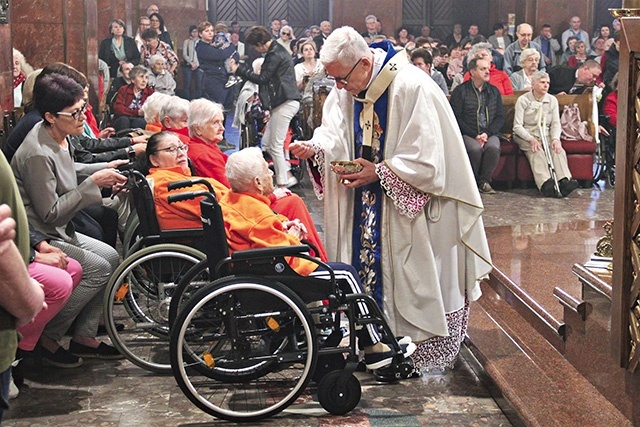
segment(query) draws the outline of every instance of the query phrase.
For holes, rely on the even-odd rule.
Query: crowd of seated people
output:
[[[15,52],[14,87],[18,89],[26,113],[3,148],[25,207],[31,233],[30,276],[42,283],[49,310],[38,315],[33,323],[22,327],[18,358],[29,358],[36,350],[51,366],[78,367],[86,357],[119,358],[117,350],[97,339],[102,297],[108,278],[119,262],[115,241],[130,212],[127,201],[113,204],[102,197],[125,179],[114,168],[133,157],[146,158],[148,176],[154,180],[154,196],[162,229],[201,227],[198,200],[169,206],[166,200],[168,183],[197,175],[209,179],[229,213],[227,231],[240,240],[231,244],[232,250],[256,246],[254,239],[233,228],[246,203],[275,211],[270,220],[278,219],[278,235],[293,245],[303,237],[317,249],[317,256],[326,262],[326,251],[304,201],[286,188],[295,181],[281,161],[284,149],[282,136],[299,107],[299,99],[314,81],[326,76],[316,56],[332,27],[328,20],[297,35],[289,25],[253,28],[245,38],[239,27],[204,22],[191,30],[183,67],[197,83],[193,92],[176,90],[175,74],[179,62],[162,17],[155,8],[140,19],[136,40],[124,34],[124,23],[116,18],[109,26],[110,35],[101,42],[99,55],[109,66],[112,78],[108,99],[114,114],[112,128],[100,128],[87,103],[87,78],[64,64],[53,64],[31,75],[25,59]],[[559,136],[558,102],[551,94],[580,93],[592,85],[616,84],[620,36],[604,25],[593,40],[586,39],[572,17],[570,32],[560,43],[551,35],[551,26],[543,25],[533,41],[534,25],[519,24],[513,41],[503,23],[494,24],[492,37],[485,39],[472,24],[465,35],[458,23],[444,41],[433,38],[429,30],[400,27],[395,35],[386,37],[380,22],[373,14],[365,19],[366,35],[370,42],[389,43],[406,50],[413,63],[433,78],[446,96],[451,90],[451,104],[459,122],[479,189],[486,194],[494,193],[490,180],[500,153],[499,135],[504,120],[500,96],[526,91],[517,101],[512,136],[530,163],[536,185],[544,196],[558,196],[541,149],[541,128],[549,142],[561,196],[566,196],[576,189]],[[262,166],[242,171],[255,160],[246,153],[230,160],[220,147],[224,140],[226,107],[233,105],[231,72],[251,82],[271,113],[264,146],[276,161],[276,180]],[[266,54],[261,72],[251,71],[251,63],[237,65],[242,58]],[[113,137],[112,132],[141,127],[155,136],[133,136]],[[615,127],[616,87],[604,101],[611,122]],[[68,350],[59,343],[70,328],[73,336]],[[364,340],[370,345],[379,344],[372,335]],[[246,41],[247,56],[238,49]],[[356,279],[350,291],[359,291]],[[236,60],[224,65],[232,55]]]

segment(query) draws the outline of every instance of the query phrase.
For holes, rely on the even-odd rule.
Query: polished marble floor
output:
[[[68,370],[40,366],[36,363],[29,366],[26,383],[17,399],[12,400],[12,409],[6,414],[3,426],[167,426],[171,425],[192,426],[218,425],[224,423],[202,412],[186,399],[171,376],[162,376],[148,373],[126,361],[109,362],[89,361],[79,368]],[[359,407],[346,416],[340,417],[328,415],[313,398],[314,389],[310,388],[303,404],[294,405],[278,416],[262,423],[266,425],[291,426],[500,426],[517,425],[521,422],[495,388],[471,353],[464,349],[452,371],[427,373],[421,378],[408,380],[395,384],[378,383],[366,374],[358,374],[364,389]],[[590,189],[579,189],[567,199],[547,199],[540,197],[534,189],[518,189],[482,196],[486,207],[485,224],[496,265],[515,279],[525,270],[530,278],[532,267],[526,263],[539,251],[555,251],[550,264],[538,266],[539,270],[548,272],[559,271],[589,255],[591,244],[599,237],[602,222],[613,217],[613,189],[595,187]],[[308,182],[296,189],[306,200],[322,233],[322,205],[315,198]],[[566,240],[567,233],[572,236],[570,241]],[[575,251],[575,243],[582,247]]]

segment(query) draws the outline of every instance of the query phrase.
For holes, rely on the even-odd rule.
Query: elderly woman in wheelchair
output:
[[[225,168],[232,188],[220,196],[218,201],[213,194],[201,190],[169,196],[169,208],[202,196],[200,214],[206,236],[215,250],[208,253],[210,268],[224,273],[213,275],[219,278],[191,295],[171,326],[170,353],[172,370],[180,388],[193,403],[212,415],[234,421],[252,421],[274,415],[296,401],[311,379],[317,382],[318,402],[332,414],[344,414],[353,409],[360,400],[360,383],[353,373],[358,363],[356,336],[367,367],[376,371],[378,379],[387,381],[407,378],[412,372],[412,364],[407,357],[417,348],[409,337],[394,337],[380,310],[372,298],[364,294],[356,271],[348,264],[323,262],[307,254],[309,248],[299,243],[306,230],[298,223],[271,211],[267,195],[273,190],[272,173],[258,148],[248,148],[231,155]],[[346,345],[340,314],[345,312],[350,333]],[[180,187],[190,186],[190,182],[181,182]],[[313,303],[322,299],[320,306]]]

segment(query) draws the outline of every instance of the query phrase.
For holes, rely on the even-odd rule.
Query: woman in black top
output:
[[[134,39],[125,35],[125,25],[123,21],[119,19],[115,19],[110,22],[109,29],[111,36],[102,40],[99,49],[99,58],[108,64],[111,77],[116,77],[120,66],[124,63],[128,62],[134,65],[138,65],[140,61],[140,55]]]
[[[150,28],[156,30],[158,34],[158,39],[166,43],[173,49],[174,49],[171,38],[170,34],[165,30],[165,26],[164,21],[162,17],[159,13],[153,13],[149,16],[150,22]]]
[[[266,53],[260,74],[253,73],[249,67],[243,64],[239,67],[237,63],[232,60],[230,66],[231,71],[243,78],[258,84],[260,89],[260,95],[264,108],[270,111],[270,118],[262,140],[263,147],[270,155],[274,163],[276,185],[282,187],[290,187],[297,184],[297,180],[292,174],[284,154],[284,143],[290,122],[299,110],[301,97],[296,82],[292,58],[285,48],[274,40],[266,28],[259,26],[254,26],[248,31],[245,43],[254,47],[257,52]]]

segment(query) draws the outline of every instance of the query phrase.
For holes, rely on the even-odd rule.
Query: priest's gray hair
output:
[[[320,51],[320,60],[324,66],[338,62],[347,65],[352,65],[361,58],[368,55],[370,52],[369,48],[363,37],[356,31],[352,27],[344,26],[333,31],[326,39]]]
[[[253,180],[257,177],[263,175],[265,161],[261,149],[257,147],[249,147],[234,153],[229,156],[225,167],[227,178],[233,191],[238,192],[245,192],[251,189]]]
[[[222,113],[223,109],[222,105],[203,98],[202,98],[191,101],[188,113],[188,125],[190,136],[196,136],[196,127],[204,127],[217,113]]]
[[[530,79],[532,82],[536,82],[543,78],[547,78],[548,79],[550,78],[548,73],[546,71],[542,70],[538,70],[531,75]]]
[[[166,116],[172,119],[180,119],[184,116],[188,117],[190,104],[188,100],[181,98],[177,96],[170,96],[170,99],[163,104],[160,113],[159,117],[161,123]]]

